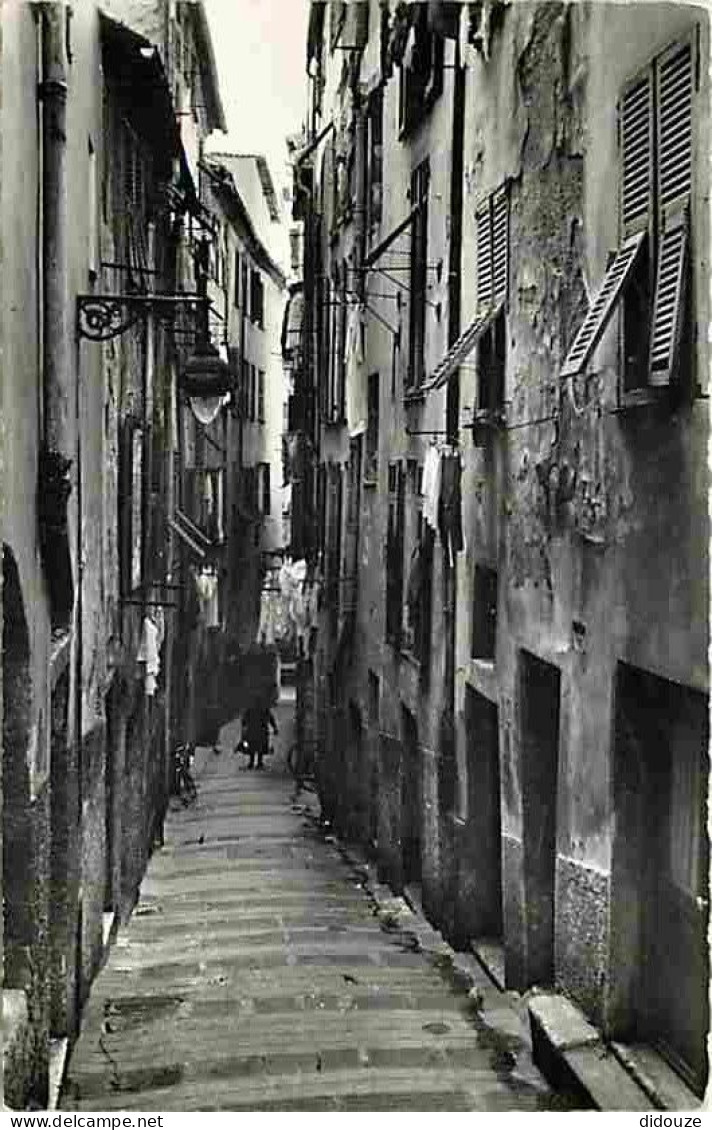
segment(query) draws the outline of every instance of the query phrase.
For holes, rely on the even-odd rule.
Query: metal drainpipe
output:
[[[460,296],[463,192],[462,187],[465,95],[465,70],[461,67],[459,42],[455,41],[452,142],[451,148],[450,220],[449,311],[448,340],[451,346],[460,333]],[[450,713],[454,727],[455,689],[455,675],[457,572],[457,564],[455,560],[445,571],[445,613],[446,623],[445,636],[444,707]],[[458,437],[459,387],[448,386],[446,431],[450,442],[456,442]]]
[[[69,376],[69,337],[67,321],[68,299],[67,192],[66,155],[66,110],[67,94],[65,45],[65,6],[62,1],[43,3],[40,11],[42,50],[42,77],[39,92],[42,105],[43,141],[42,161],[43,165],[43,257],[44,261],[43,340],[45,442],[49,448],[68,454]]]
[[[83,759],[82,742],[83,717],[82,700],[83,643],[82,638],[83,594],[80,388],[77,376],[72,391],[70,379],[69,280],[67,220],[68,212],[66,114],[67,99],[66,6],[62,0],[41,3],[39,9],[42,73],[38,94],[41,104],[42,138],[42,254],[43,260],[42,293],[43,433],[43,441],[47,448],[73,458],[75,466],[76,550],[75,617],[74,735],[77,765],[77,835],[81,840]],[[82,892],[80,883],[77,905],[76,946],[76,1001],[74,1006],[78,1011],[82,993]],[[74,410],[75,446],[72,450],[69,415]],[[79,348],[76,344],[76,371],[79,372]]]

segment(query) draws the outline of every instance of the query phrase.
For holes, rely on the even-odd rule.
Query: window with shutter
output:
[[[410,200],[411,206],[418,205],[419,209],[414,218],[411,227],[410,269],[409,344],[408,384],[412,390],[422,383],[424,374],[425,340],[427,300],[428,207],[429,162],[427,158],[413,172],[411,177]]]
[[[620,189],[621,247],[612,258],[600,288],[568,352],[561,373],[563,377],[575,376],[585,368],[602,336],[619,300],[623,298],[622,337],[622,390],[624,398],[645,389],[669,386],[679,365],[680,344],[684,334],[688,285],[693,154],[692,149],[694,76],[693,43],[689,40],[673,44],[628,84],[621,97],[619,112],[621,163]]]
[[[260,370],[258,373],[258,393],[257,414],[259,422],[264,423],[265,421],[265,372]]]
[[[647,234],[642,231],[627,240],[621,250],[616,253],[606,272],[603,282],[576,336],[567,356],[561,372],[562,377],[575,376],[583,370],[600,339],[611,317],[618,299],[632,271]]]
[[[649,379],[651,387],[665,387],[671,382],[678,358],[687,293],[689,210],[692,182],[692,122],[693,66],[691,42],[687,41],[673,46],[659,58],[655,69],[656,83],[658,249],[650,351],[650,368]]]
[[[477,300],[477,311],[475,316],[438,364],[422,387],[424,392],[443,387],[492,328],[495,322],[502,322],[498,330],[497,349],[505,337],[504,308],[508,295],[509,263],[509,192],[506,184],[479,204],[476,210]],[[503,399],[504,362],[502,349],[497,355],[502,357],[502,391],[499,399]]]
[[[509,209],[508,194],[506,188],[502,188],[492,198],[492,271],[494,306],[506,303],[508,294],[509,240]]]
[[[672,377],[680,344],[686,289],[688,226],[687,209],[667,214],[660,237],[650,352],[650,384],[654,387],[668,386]]]
[[[241,264],[239,250],[236,249],[234,259],[234,294],[233,303],[236,309],[240,307],[240,286]]]
[[[476,213],[477,235],[477,300],[479,309],[483,310],[491,307],[494,293],[492,266],[492,239],[491,202],[489,198],[478,207]]]
[[[621,217],[624,238],[643,230],[648,230],[652,211],[653,104],[652,75],[647,73],[633,81],[622,97],[620,111],[620,120],[622,163],[621,188]]]

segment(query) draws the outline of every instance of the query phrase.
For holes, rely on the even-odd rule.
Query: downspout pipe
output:
[[[461,65],[459,42],[455,40],[455,53],[451,158],[450,213],[451,230],[450,235],[448,344],[452,345],[457,340],[460,330],[463,175],[464,114],[465,106],[465,70]],[[456,605],[457,579],[456,563],[454,560],[445,570],[445,609],[446,625],[444,706],[454,724],[455,690]],[[451,378],[447,389],[446,430],[449,442],[457,443],[459,430],[459,381]]]
[[[43,300],[44,434],[45,445],[51,450],[70,456],[69,444],[70,382],[70,347],[68,317],[68,253],[67,222],[68,210],[66,117],[67,95],[66,34],[66,7],[62,0],[53,0],[40,6],[42,34],[42,79],[39,92],[43,105],[43,257],[44,261]]]
[[[76,527],[75,569],[78,582],[67,593],[67,606],[62,609],[63,619],[73,611],[75,636],[74,659],[74,710],[73,729],[75,748],[75,827],[68,829],[76,854],[81,831],[83,764],[82,749],[83,712],[82,707],[83,667],[82,624],[82,528],[80,400],[78,379],[72,382],[72,349],[69,292],[67,137],[67,9],[64,0],[43,0],[37,6],[41,46],[41,78],[38,93],[42,108],[42,302],[43,448],[74,463]],[[70,1026],[74,1029],[83,994],[81,942],[83,930],[82,915],[82,894],[80,885],[74,927],[77,948],[75,998],[70,1004]],[[71,576],[68,542],[66,572]],[[78,858],[75,854],[74,866],[78,867]]]

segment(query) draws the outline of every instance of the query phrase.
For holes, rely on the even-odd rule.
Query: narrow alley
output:
[[[168,818],[164,846],[153,854],[133,917],[117,937],[106,966],[96,979],[66,1077],[62,1105],[67,1110],[474,1110],[548,1109],[551,1093],[530,1060],[525,1027],[505,996],[479,971],[475,989],[457,991],[437,955],[438,937],[432,930],[432,952],[418,952],[416,918],[399,899],[398,925],[384,902],[379,916],[359,874],[342,857],[333,838],[319,829],[317,801],[309,791],[297,793],[284,761],[285,739],[264,773],[248,772],[227,747],[225,729],[221,754],[205,751],[199,767],[199,797],[195,807],[173,809]],[[281,705],[282,723],[290,705]]]

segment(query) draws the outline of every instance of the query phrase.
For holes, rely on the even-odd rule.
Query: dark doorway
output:
[[[554,955],[556,824],[560,695],[560,673],[558,669],[527,652],[521,651],[521,761],[523,808],[523,842],[526,918],[526,984],[551,985],[554,979]]]
[[[468,839],[470,863],[473,873],[472,892],[468,914],[474,936],[499,940],[502,935],[501,825],[498,714],[496,705],[469,687],[466,692],[465,709],[467,741]]]
[[[613,863],[613,898],[614,934],[621,946],[614,954],[613,977],[619,1011],[614,1024],[626,1034],[653,1044],[701,1096],[707,1080],[706,1036],[709,1019],[708,992],[708,848],[706,834],[709,725],[707,695],[619,663],[616,688],[614,774],[616,829]]]
[[[403,754],[402,783],[402,827],[401,831],[403,874],[404,884],[420,886],[422,876],[421,838],[422,816],[422,805],[421,762],[418,741],[417,723],[412,713],[403,706],[402,713]]]

